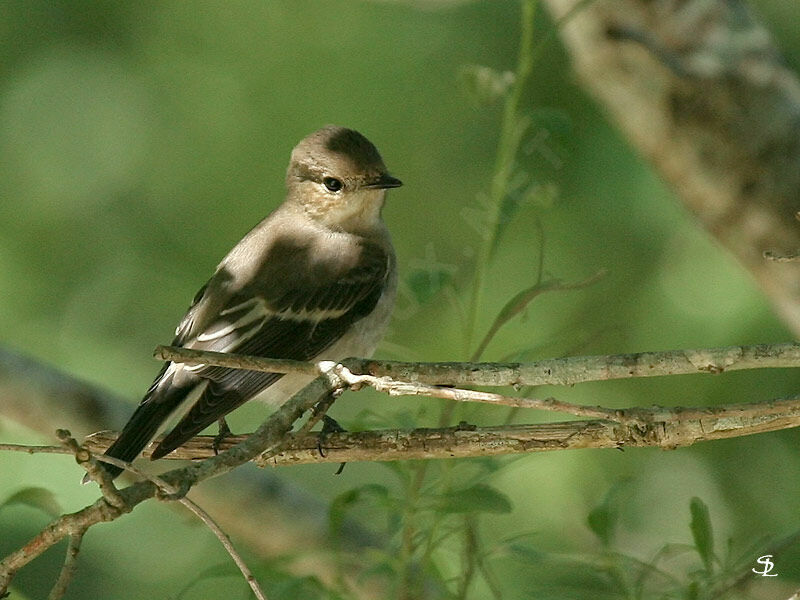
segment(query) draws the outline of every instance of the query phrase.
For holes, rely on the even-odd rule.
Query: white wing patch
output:
[[[343,309],[318,309],[294,311],[290,309],[287,309],[273,314],[277,317],[284,320],[307,321],[318,323],[323,320],[339,318],[348,312],[348,308]]]
[[[256,334],[261,328],[267,317],[272,314],[262,297],[255,297],[219,312],[221,317],[234,313],[245,311],[239,318],[230,323],[222,323],[219,327],[202,332],[195,339],[199,342],[210,342],[238,332],[225,346],[214,348],[215,351],[224,352],[229,352]],[[184,367],[187,371],[195,372],[205,368],[205,363]]]
[[[231,352],[258,333],[266,321],[272,318],[317,324],[323,320],[339,318],[347,313],[348,308],[336,309],[303,309],[299,310],[287,309],[277,312],[269,308],[265,299],[258,295],[243,302],[225,309],[218,313],[220,317],[242,313],[236,320],[229,322],[222,321],[215,327],[202,332],[195,338],[197,342],[213,342],[230,336],[230,341],[223,346],[213,349],[219,352]],[[198,371],[207,365],[201,364],[183,367],[189,371]]]
[[[214,330],[204,332],[198,335],[196,339],[201,342],[212,341],[228,335],[237,330],[242,329],[251,325],[257,321],[261,321],[272,312],[268,310],[264,299],[256,296],[244,302],[224,310],[220,312],[220,316],[224,316],[233,313],[248,309],[243,315],[233,322]]]

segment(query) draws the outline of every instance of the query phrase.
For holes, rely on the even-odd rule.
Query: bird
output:
[[[338,360],[353,356],[371,357],[388,326],[397,290],[396,254],[382,214],[387,189],[402,186],[402,181],[390,175],[376,147],[359,132],[345,127],[325,126],[302,139],[292,151],[286,175],[286,195],[282,204],[245,235],[224,257],[207,283],[201,287],[176,330],[172,346],[303,361]],[[277,407],[312,380],[308,375],[255,372],[208,365],[191,366],[167,361],[113,444],[106,450],[104,455],[132,463],[182,405],[189,408],[152,452],[151,460],[165,456],[218,420],[222,431],[224,416],[257,395]],[[106,463],[102,466],[113,479],[123,470]]]

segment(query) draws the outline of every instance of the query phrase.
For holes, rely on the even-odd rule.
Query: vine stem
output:
[[[519,118],[518,110],[524,86],[533,69],[534,16],[536,12],[537,0],[523,0],[522,5],[521,34],[520,46],[514,83],[505,101],[500,137],[487,205],[487,217],[485,223],[485,233],[476,263],[471,294],[467,327],[467,355],[469,355],[476,333],[478,317],[486,275],[493,250],[498,235],[502,212],[502,204],[513,169],[515,156],[524,133],[529,125],[528,119]]]

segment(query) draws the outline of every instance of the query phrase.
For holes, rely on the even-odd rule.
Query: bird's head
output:
[[[354,231],[375,226],[380,217],[386,189],[401,186],[402,182],[389,174],[376,147],[360,133],[347,128],[328,126],[311,134],[299,142],[293,150],[287,176],[288,200],[301,206],[306,213],[329,226],[349,231]]]

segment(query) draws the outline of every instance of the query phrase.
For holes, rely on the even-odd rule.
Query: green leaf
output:
[[[44,488],[38,487],[29,487],[18,491],[10,496],[0,505],[0,509],[17,504],[25,505],[42,511],[48,515],[54,517],[59,515],[63,512],[60,506],[52,492]]]
[[[598,537],[604,546],[610,546],[616,523],[617,513],[608,504],[603,503],[590,512],[587,519],[588,524],[593,533]]]
[[[522,543],[513,543],[508,546],[508,551],[513,558],[521,562],[540,566],[547,555],[528,544]]]
[[[216,578],[235,577],[241,578],[241,572],[233,561],[228,560],[208,567],[195,574],[193,578],[189,581],[179,590],[175,596],[176,600],[183,600],[194,586],[203,582],[204,580]]]
[[[590,512],[587,518],[587,522],[590,529],[599,539],[604,546],[610,546],[612,541],[618,520],[619,515],[622,502],[621,494],[629,486],[631,478],[623,478],[614,483],[607,492],[602,502],[592,510]]]
[[[691,516],[690,527],[696,550],[700,556],[707,571],[711,573],[713,567],[714,551],[713,535],[708,506],[699,497],[693,497],[690,502],[690,510]]]
[[[580,289],[592,284],[605,275],[605,271],[600,271],[580,282],[574,283],[564,283],[559,280],[551,280],[541,281],[521,291],[511,298],[502,308],[476,350],[472,360],[477,360],[497,333],[506,323],[519,314],[523,312],[534,299],[547,292]]]
[[[208,579],[231,577],[237,577],[241,578],[241,572],[233,561],[228,560],[208,567],[195,574],[175,596],[176,600],[180,600],[185,597],[194,586]]]
[[[485,484],[477,484],[468,488],[440,496],[438,500],[437,508],[443,512],[456,513],[483,512],[505,514],[512,512],[512,504],[508,496],[495,488]]]
[[[339,596],[330,591],[314,576],[292,576],[272,586],[269,591],[269,597],[276,600],[302,598],[338,598]]]

